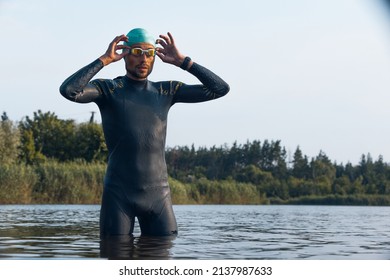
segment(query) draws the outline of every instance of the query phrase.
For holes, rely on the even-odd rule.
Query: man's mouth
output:
[[[143,70],[148,70],[148,66],[146,65],[141,65],[137,67],[138,69]]]

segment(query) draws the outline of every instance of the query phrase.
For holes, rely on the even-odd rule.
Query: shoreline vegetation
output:
[[[292,156],[288,156],[280,141],[256,140],[248,143],[198,148],[190,146],[166,148],[166,157],[173,204],[237,204],[266,205],[270,204],[321,205],[349,205],[390,206],[390,165],[380,156],[375,162],[369,154],[362,156],[358,165],[333,163],[322,150],[313,158],[306,157],[298,146]],[[108,155],[101,126],[91,118],[90,122],[78,124],[73,120],[61,120],[53,113],[34,112],[33,118],[27,117],[17,123],[11,121],[5,113],[1,116],[0,129],[0,204],[100,204],[107,157]]]
[[[16,164],[10,165],[0,165],[0,204],[100,204],[103,187],[103,181],[106,165],[102,163],[88,163],[82,162],[60,163],[52,161],[43,164],[32,166]],[[345,194],[307,195],[284,199],[277,197],[267,197],[260,187],[250,183],[244,183],[231,180],[209,180],[205,178],[193,179],[189,182],[181,182],[170,177],[169,182],[171,189],[173,204],[220,204],[253,205],[339,205],[390,206],[390,195],[368,194]]]

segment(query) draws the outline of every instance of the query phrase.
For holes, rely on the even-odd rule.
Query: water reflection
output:
[[[123,259],[302,259],[390,259],[390,207],[341,207],[297,206],[234,206],[228,205],[174,206],[178,223],[179,235],[171,237],[142,237],[138,226],[135,227],[134,236],[113,237],[99,242],[99,205],[25,205],[14,206],[0,205],[0,259],[42,259],[55,258],[59,259],[90,258]]]
[[[104,239],[100,241],[100,256],[103,258],[107,258],[112,260],[129,259],[172,259],[171,250],[173,245],[173,241],[177,236],[156,237],[146,236],[142,236],[136,237],[128,235],[126,236],[112,236]]]

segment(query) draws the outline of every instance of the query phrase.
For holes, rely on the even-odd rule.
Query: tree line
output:
[[[360,162],[355,166],[350,163],[342,164],[334,162],[321,150],[317,156],[310,158],[304,154],[298,145],[291,158],[287,153],[280,140],[272,141],[267,140],[261,141],[255,140],[240,144],[236,142],[230,145],[206,147],[185,146],[166,148],[166,159],[176,201],[184,203],[228,203],[234,201],[241,203],[286,203],[361,204],[390,205],[390,167],[381,156],[375,160],[369,154],[361,156]],[[36,111],[31,118],[27,116],[19,122],[12,122],[4,112],[1,117],[0,134],[0,167],[15,165],[34,166],[38,170],[37,166],[46,166],[50,164],[66,164],[78,162],[82,165],[105,165],[108,154],[101,125],[93,121],[77,123],[73,120],[64,120],[59,118],[52,112]],[[99,177],[102,172],[99,166]],[[0,189],[2,183],[0,173]]]

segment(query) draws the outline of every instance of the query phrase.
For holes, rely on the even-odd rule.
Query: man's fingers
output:
[[[116,36],[111,43],[112,44],[116,45],[121,42],[126,42],[128,41],[128,37],[126,35],[122,34],[123,35]]]
[[[119,49],[126,49],[130,50],[132,48],[130,46],[122,45],[117,45],[116,47],[117,51]]]
[[[174,45],[175,44],[174,39],[171,33],[169,32],[167,33],[171,43],[172,44]]]
[[[164,40],[158,39],[157,38],[156,43],[159,44],[164,48],[168,45],[167,44]]]
[[[163,39],[167,44],[171,44],[174,45],[175,43],[174,39],[171,33],[169,32],[168,31],[167,35],[161,34],[159,37]],[[162,40],[157,40],[160,41]]]
[[[164,48],[156,47],[156,51],[157,53],[161,53],[165,55],[165,51],[166,52]]]
[[[156,52],[156,54],[160,59],[164,59],[163,58],[164,55],[162,53],[158,52]]]
[[[160,52],[156,52],[156,55],[164,62],[166,62],[166,58],[165,54]]]
[[[171,44],[171,40],[169,36],[165,35],[164,36],[163,34],[158,37],[162,38],[167,44]]]
[[[122,41],[126,38],[127,40],[127,36],[123,34],[121,35],[119,35],[115,37],[114,41],[118,41],[116,42]]]

